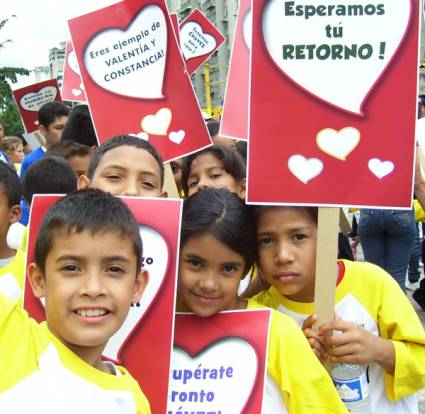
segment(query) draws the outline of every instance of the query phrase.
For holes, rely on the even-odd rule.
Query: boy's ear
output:
[[[132,302],[136,303],[139,302],[146,287],[148,283],[149,279],[149,274],[147,270],[143,269],[142,269],[136,279],[136,282],[134,288]]]
[[[46,137],[47,133],[48,132],[46,127],[43,125],[39,125],[39,130],[41,134],[45,137]]]
[[[84,175],[79,176],[78,180],[77,181],[77,189],[79,190],[86,189],[90,188],[90,181],[88,177],[83,174]]]
[[[13,224],[19,221],[21,217],[21,209],[20,205],[15,205],[11,207],[9,211],[9,223],[12,224]]]
[[[45,295],[45,278],[39,267],[34,263],[31,263],[28,267],[28,272],[27,272],[30,283],[31,286],[35,297],[40,298],[44,297]]]
[[[241,199],[245,200],[246,192],[246,178],[244,178],[239,182],[240,189],[238,193],[238,195]]]

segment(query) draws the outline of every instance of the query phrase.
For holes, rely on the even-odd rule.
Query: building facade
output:
[[[61,42],[58,47],[56,47],[49,49],[49,61],[50,79],[57,79],[60,90],[62,86],[63,76],[63,70],[64,66],[65,54],[66,42]]]

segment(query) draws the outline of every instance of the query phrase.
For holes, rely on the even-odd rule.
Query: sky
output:
[[[0,51],[0,67],[21,67],[32,69],[37,66],[48,66],[48,50],[59,45],[59,43],[70,39],[67,23],[68,19],[75,17],[118,2],[120,0],[14,0],[9,2],[3,1],[0,10],[0,20],[16,14],[16,18],[10,17],[9,21],[0,31],[0,43],[9,38],[13,41]],[[25,79],[30,77],[22,77],[19,87],[25,86]]]

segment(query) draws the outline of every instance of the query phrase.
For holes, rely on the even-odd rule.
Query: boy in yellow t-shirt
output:
[[[15,250],[8,246],[7,241],[7,236],[10,226],[15,223],[20,219],[21,211],[20,207],[21,191],[21,184],[19,178],[14,170],[8,165],[1,162],[0,165],[0,291],[16,302],[22,304],[22,297],[24,274],[24,267],[25,259],[24,254],[20,251]]]
[[[149,403],[136,382],[124,368],[102,360],[102,352],[109,339],[122,325],[128,313],[130,305],[139,301],[148,278],[147,272],[141,269],[142,246],[138,227],[130,211],[119,199],[98,190],[87,190],[70,194],[57,202],[44,216],[35,246],[35,262],[28,266],[28,277],[35,296],[45,300],[46,322],[39,324],[28,316],[27,312],[0,293],[0,413],[64,413],[141,414],[150,413]]]

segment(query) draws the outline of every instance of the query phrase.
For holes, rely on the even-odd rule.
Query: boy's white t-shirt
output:
[[[45,322],[39,324],[28,316],[24,310],[0,293],[0,413],[65,414],[149,414],[150,410],[148,401],[137,383],[123,367],[115,367],[121,375],[112,375],[96,369],[81,359],[62,343],[49,331]]]

